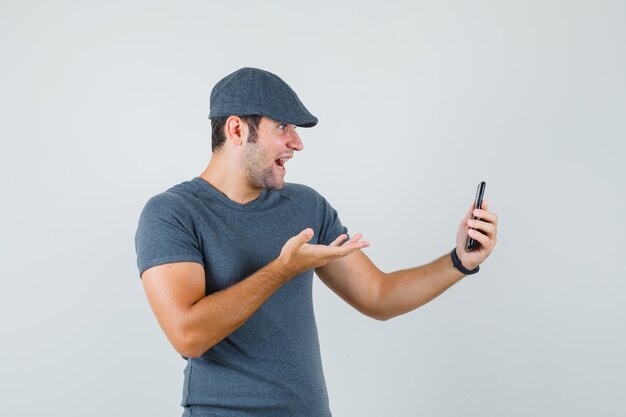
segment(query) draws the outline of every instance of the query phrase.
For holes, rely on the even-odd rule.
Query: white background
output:
[[[169,346],[148,306],[135,265],[134,236],[140,211],[149,197],[200,174],[210,159],[209,91],[220,78],[243,66],[263,67],[288,82],[320,122],[316,128],[300,130],[306,148],[288,163],[288,181],[309,184],[330,200],[351,232],[362,232],[373,245],[365,251],[385,272],[426,263],[453,248],[457,225],[472,202],[477,182],[487,180],[487,198],[500,217],[499,244],[478,275],[469,277],[423,308],[387,322],[377,322],[359,314],[316,280],[314,296],[331,408],[335,416],[624,416],[626,377],[626,244],[625,144],[626,132],[626,4],[621,1],[542,1],[158,2],[0,1],[0,246],[0,414],[4,416],[180,416],[183,360]]]

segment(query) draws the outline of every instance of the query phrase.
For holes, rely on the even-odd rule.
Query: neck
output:
[[[232,200],[240,204],[245,204],[256,199],[260,195],[261,189],[250,185],[246,177],[237,160],[228,160],[227,156],[214,153],[207,167],[200,176],[202,178],[227,197]]]

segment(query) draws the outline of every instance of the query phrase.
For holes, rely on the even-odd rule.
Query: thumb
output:
[[[300,232],[298,236],[298,240],[303,244],[309,241],[310,241],[314,234],[314,232],[312,228],[307,228]]]

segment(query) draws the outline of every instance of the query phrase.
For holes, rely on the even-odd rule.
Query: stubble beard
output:
[[[255,143],[248,142],[248,147],[242,159],[241,164],[251,185],[260,188],[265,188],[273,190],[279,190],[284,187],[284,183],[283,179],[278,177],[274,171],[274,162],[269,167],[264,165],[269,159],[265,150]]]

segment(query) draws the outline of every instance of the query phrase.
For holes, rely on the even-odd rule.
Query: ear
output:
[[[231,142],[235,145],[241,145],[247,126],[241,118],[237,116],[229,116],[225,124],[225,135],[227,140]]]

